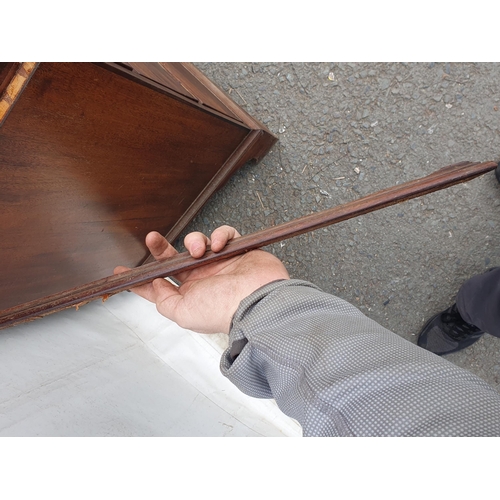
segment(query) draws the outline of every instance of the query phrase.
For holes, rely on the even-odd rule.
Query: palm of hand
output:
[[[232,318],[241,300],[265,284],[280,279],[289,279],[288,273],[282,263],[270,253],[259,250],[255,250],[245,254],[201,267],[175,276],[181,283],[179,289],[164,279],[156,279],[152,283],[134,288],[132,291],[156,304],[158,311],[181,326],[202,333],[229,333]],[[184,243],[188,251],[195,258],[200,257],[205,253],[208,243],[214,252],[220,251],[230,240],[241,236],[233,227],[223,226],[214,231],[211,240],[201,233],[191,233],[185,237]],[[153,256],[158,260],[174,256],[177,252],[158,232],[148,233],[146,243]],[[116,267],[115,273],[123,272],[126,267]]]

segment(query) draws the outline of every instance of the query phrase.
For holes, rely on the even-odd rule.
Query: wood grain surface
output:
[[[0,257],[3,267],[0,277],[0,310],[55,294],[107,276],[111,273],[117,262],[137,267],[148,255],[143,239],[149,231],[156,230],[175,238],[216,189],[222,185],[230,174],[262,149],[267,150],[276,139],[268,132],[254,131],[245,125],[164,93],[91,63],[41,63],[0,129],[0,226],[2,230]],[[252,136],[252,150],[246,144]]]

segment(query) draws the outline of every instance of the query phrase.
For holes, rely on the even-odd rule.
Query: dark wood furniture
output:
[[[134,267],[144,262],[148,255],[144,242],[145,235],[152,230],[160,231],[171,240],[175,239],[213,193],[224,184],[233,172],[249,160],[262,158],[277,139],[267,129],[238,106],[190,63],[0,63],[0,263],[0,311],[76,287],[110,275],[117,263]]]

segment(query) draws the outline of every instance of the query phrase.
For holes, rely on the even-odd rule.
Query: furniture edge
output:
[[[11,110],[12,110],[16,102],[22,93],[34,72],[40,63],[33,62],[21,62],[18,66],[9,83],[5,87],[5,89],[0,96],[0,127],[2,126]]]

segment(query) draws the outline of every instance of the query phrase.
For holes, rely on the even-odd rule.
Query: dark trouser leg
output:
[[[457,306],[460,314],[465,321],[496,337],[500,337],[500,266],[483,274],[474,276],[462,285],[457,296]]]

